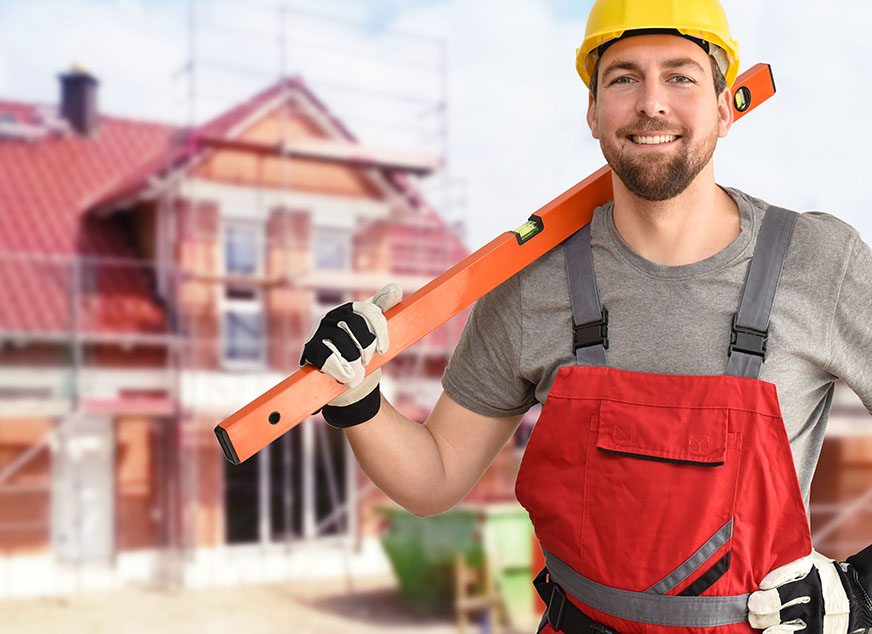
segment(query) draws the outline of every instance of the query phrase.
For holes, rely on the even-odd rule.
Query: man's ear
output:
[[[725,138],[734,121],[734,115],[732,99],[732,89],[726,88],[718,97],[718,115],[719,123],[718,138]]]
[[[598,132],[598,128],[596,116],[596,102],[592,93],[589,93],[589,101],[587,113],[587,122],[591,131],[592,135],[594,139],[599,139]]]

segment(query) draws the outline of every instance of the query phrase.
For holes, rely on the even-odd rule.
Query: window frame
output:
[[[219,302],[219,341],[221,366],[226,369],[237,370],[265,369],[267,364],[268,332],[268,318],[265,308],[265,296],[264,287],[257,281],[264,276],[266,257],[266,224],[262,221],[245,217],[223,216],[220,222],[220,262],[222,278]],[[233,225],[243,225],[255,228],[255,269],[249,273],[231,273],[227,268],[228,228]],[[236,358],[228,355],[228,348],[231,342],[228,325],[230,314],[259,316],[258,324],[261,332],[256,358]],[[228,291],[234,288],[251,290],[251,297],[228,297]],[[250,278],[251,282],[245,283],[245,278]]]
[[[326,225],[316,225],[312,227],[311,246],[311,268],[315,271],[348,271],[352,268],[353,255],[352,251],[353,247],[353,238],[352,231],[346,228]],[[319,239],[323,236],[339,236],[342,249],[342,261],[341,266],[336,267],[332,266],[326,267],[320,266],[319,259]]]

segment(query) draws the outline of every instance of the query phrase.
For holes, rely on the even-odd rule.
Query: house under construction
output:
[[[225,462],[212,430],[218,422],[298,368],[303,340],[316,317],[341,302],[366,298],[390,280],[413,292],[467,254],[461,240],[420,195],[413,178],[439,168],[438,157],[363,146],[299,78],[283,80],[200,126],[183,128],[104,116],[96,111],[98,80],[79,69],[62,77],[60,107],[0,101],[0,480],[0,596],[50,593],[135,579],[193,583],[280,578],[290,569],[269,572],[270,553],[292,551],[294,544],[371,535],[375,530],[374,506],[382,497],[359,472],[341,434],[312,418],[239,467]],[[434,332],[387,367],[383,388],[406,415],[423,420],[439,392],[439,379],[464,321],[463,313]]]

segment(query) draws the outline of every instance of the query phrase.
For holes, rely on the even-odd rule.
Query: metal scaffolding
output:
[[[248,12],[244,15],[272,16],[267,27],[222,22],[220,4],[210,3],[211,18],[203,19],[197,0],[188,0],[188,61],[178,76],[187,86],[188,129],[192,131],[191,143],[202,151],[237,153],[256,157],[259,175],[266,160],[281,159],[281,181],[271,187],[282,192],[293,191],[291,160],[298,159],[350,167],[370,172],[393,172],[419,178],[412,183],[415,190],[438,192],[445,213],[453,186],[448,169],[447,47],[443,39],[390,29],[381,30],[382,36],[429,48],[430,63],[400,55],[375,55],[335,40],[306,38],[303,34],[312,29],[339,29],[355,40],[364,23],[291,5],[256,2],[232,3]],[[353,544],[358,538],[358,494],[357,467],[343,437],[319,422],[309,420],[257,456],[257,540],[263,547],[277,541],[290,545],[294,540],[307,540],[338,532]],[[237,105],[238,97],[229,99],[208,79],[209,74],[255,82],[241,94],[253,94],[272,82],[281,87],[284,102],[278,140],[256,141],[195,132],[211,115]],[[303,83],[318,94],[317,100],[331,105],[328,123],[342,134],[342,140],[293,141],[286,135],[294,109],[293,91]],[[345,271],[339,287],[321,287],[316,279],[301,279],[288,269],[279,280],[244,280],[240,283],[304,293],[315,310],[304,319],[311,322],[320,303],[342,303],[364,290],[375,292],[366,281]],[[224,59],[207,45],[209,38],[219,34],[224,50],[237,52],[253,41],[277,43],[277,69],[268,71],[269,63]],[[345,60],[342,67],[350,68],[364,61],[384,69],[389,85],[321,73],[317,68],[325,58]],[[270,341],[270,349],[291,349],[280,358],[293,361],[283,368],[284,373],[294,372],[302,343],[301,333],[291,334],[286,314],[282,342]],[[391,69],[431,76],[426,91],[402,90],[389,83]],[[399,149],[384,150],[385,143],[386,131],[403,134],[409,143]],[[172,191],[174,201],[181,197],[198,210],[195,185]],[[414,374],[424,374],[427,353],[410,355]],[[196,368],[197,359],[182,355],[181,368]],[[191,481],[183,497],[196,499],[196,483]],[[218,285],[230,283],[230,278],[213,275],[209,282]],[[194,323],[188,334],[193,341],[201,340]],[[428,258],[427,249],[413,248],[417,258]],[[189,462],[188,469],[197,472],[195,455]],[[354,108],[363,100],[377,106]],[[427,271],[427,261],[420,261],[418,271]],[[254,197],[263,205],[264,191]],[[266,217],[267,209],[260,208],[260,217]],[[188,423],[197,435],[196,422]],[[349,143],[348,130],[355,130]]]
[[[184,583],[204,544],[221,548],[229,542],[256,544],[270,552],[322,537],[337,538],[349,548],[359,537],[358,498],[375,490],[359,484],[357,466],[341,434],[316,421],[306,423],[252,461],[256,486],[243,492],[254,518],[229,518],[224,510],[232,491],[214,491],[225,467],[210,427],[233,410],[198,410],[203,403],[243,384],[250,390],[295,368],[305,331],[322,304],[339,302],[375,288],[379,274],[349,273],[349,267],[323,275],[295,276],[295,270],[243,276],[203,265],[202,251],[222,252],[222,225],[211,226],[193,171],[206,156],[239,151],[265,161],[280,160],[279,183],[267,188],[257,183],[244,186],[254,191],[252,215],[266,216],[266,198],[293,203],[292,160],[346,166],[371,176],[387,199],[384,208],[416,210],[418,217],[405,219],[414,230],[404,273],[409,291],[433,276],[431,259],[445,262],[448,246],[425,243],[434,210],[422,200],[442,198],[445,212],[451,186],[447,166],[447,58],[444,40],[384,29],[382,36],[420,43],[432,51],[429,65],[406,54],[383,57],[325,38],[305,39],[299,20],[342,28],[354,36],[362,24],[286,4],[224,3],[234,10],[277,17],[258,30],[220,24],[221,3],[209,3],[210,22],[199,18],[196,0],[189,0],[188,61],[176,78],[186,81],[186,132],[180,146],[168,146],[165,164],[140,193],[127,193],[122,206],[102,206],[96,211],[103,221],[113,215],[125,222],[144,212],[155,218],[154,253],[139,259],[33,253],[0,253],[0,266],[45,271],[43,276],[63,297],[64,310],[55,325],[2,328],[3,397],[0,401],[0,431],[23,428],[17,417],[37,417],[49,423],[12,452],[0,456],[0,497],[31,495],[36,518],[0,519],[0,553],[12,534],[30,536],[34,544],[49,544],[52,558],[72,574],[58,580],[63,589],[82,587],[84,570],[93,565],[112,567],[123,549],[143,547],[118,533],[124,507],[117,470],[122,458],[118,412],[143,412],[147,420],[128,423],[129,438],[148,442],[154,482],[136,484],[137,490],[155,489],[136,512],[156,527],[143,539],[161,552],[156,570],[160,583]],[[250,292],[260,297],[283,293],[305,298],[303,314],[282,312],[278,327],[262,331],[261,345],[267,352],[260,363],[228,370],[219,363],[225,341],[218,314],[203,320],[202,306],[216,310],[215,297]],[[361,60],[430,76],[430,92],[381,85],[360,74],[352,80],[307,73],[305,82],[331,110],[323,124],[340,132],[339,140],[290,141],[288,134],[304,69],[314,59],[305,50],[333,59]],[[281,88],[285,103],[276,140],[256,141],[199,132],[204,122],[234,107],[272,82]],[[135,276],[161,306],[166,323],[152,334],[112,326],[112,306],[98,327],[95,317],[102,279]],[[220,33],[224,51],[238,52],[254,39],[277,43],[274,72],[265,64],[220,59],[202,47],[209,33]],[[444,345],[422,342],[405,367],[424,376],[427,359],[448,353]],[[251,79],[249,87],[231,81],[234,96],[218,104],[206,73]],[[153,359],[148,368],[105,366],[106,350]],[[199,216],[188,235],[180,235],[179,208],[187,204]],[[47,285],[26,297],[27,306],[42,311]],[[410,139],[406,146],[388,150],[391,129]],[[186,245],[198,251],[193,264],[176,259]],[[384,179],[385,173],[400,174],[410,184],[400,188]],[[256,244],[266,259],[269,236],[261,232]],[[183,296],[190,291],[200,308],[192,311]],[[235,519],[244,519],[233,542],[230,533]],[[35,350],[51,359],[33,366]],[[368,114],[359,99],[380,105]],[[255,395],[240,390],[238,406]],[[0,579],[0,596],[8,591]]]

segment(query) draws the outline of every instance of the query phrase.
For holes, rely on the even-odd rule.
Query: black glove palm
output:
[[[381,374],[380,368],[367,375],[366,367],[376,353],[383,354],[390,348],[387,324],[384,312],[398,303],[402,297],[402,289],[396,284],[388,284],[367,301],[347,303],[331,310],[319,319],[312,329],[302,351],[301,364],[310,363],[350,388],[322,409],[325,420],[334,427],[345,428],[370,420],[379,411],[381,399],[378,387]]]

